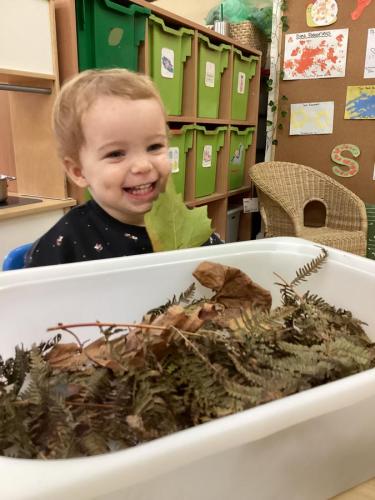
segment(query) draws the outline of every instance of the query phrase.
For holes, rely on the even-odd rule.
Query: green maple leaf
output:
[[[196,247],[200,246],[208,240],[212,233],[211,222],[207,215],[207,206],[188,209],[185,204],[180,193],[176,193],[173,180],[169,178],[165,192],[160,194],[156,201],[154,202],[151,210],[145,216],[145,225],[153,247],[154,252]]]

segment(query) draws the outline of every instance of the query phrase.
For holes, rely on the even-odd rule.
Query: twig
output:
[[[60,323],[56,326],[48,328],[47,331],[66,330],[69,328],[90,327],[92,326],[101,327],[109,327],[113,328],[118,327],[133,328],[137,328],[154,329],[162,331],[167,331],[170,327],[155,326],[151,324],[135,323],[112,323],[94,322],[89,323],[65,324]]]
[[[174,327],[172,327],[172,330],[180,335],[184,340],[187,345],[191,347],[201,360],[203,360],[205,364],[206,364],[217,374],[218,374],[218,370],[211,364],[209,360],[205,358],[196,346],[184,335],[181,331]]]
[[[121,406],[109,403],[99,403],[81,402],[77,402],[64,400],[66,405],[77,406],[95,408],[103,409],[104,408],[112,409],[115,408],[121,408]],[[29,400],[17,400],[10,403],[16,406],[24,406],[33,405],[33,404],[37,405],[39,403],[35,403]]]
[[[79,346],[79,352],[81,353],[83,352],[83,348],[84,344],[81,342],[79,338],[74,332],[67,328],[62,328],[62,330],[70,334],[74,337],[77,342]]]

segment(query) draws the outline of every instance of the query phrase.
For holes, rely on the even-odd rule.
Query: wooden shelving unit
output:
[[[233,126],[244,128],[251,126],[255,127],[252,144],[246,151],[243,185],[237,189],[230,191],[228,177],[229,170],[230,134],[229,129],[225,134],[224,147],[219,151],[217,161],[216,187],[215,192],[208,196],[200,198],[195,198],[196,144],[196,138],[194,138],[193,147],[187,154],[187,170],[185,184],[185,202],[188,207],[207,205],[209,215],[212,219],[214,228],[224,239],[226,236],[228,207],[233,204],[240,204],[243,197],[249,197],[253,191],[248,173],[249,167],[256,162],[256,154],[258,115],[261,69],[260,52],[243,45],[226,36],[221,35],[191,21],[174,14],[143,0],[134,0],[133,3],[150,9],[154,15],[164,20],[167,26],[176,29],[183,27],[194,30],[191,55],[187,60],[184,67],[182,111],[181,116],[168,116],[169,125],[177,126],[187,124],[204,125],[210,128],[218,126]],[[218,118],[206,118],[197,116],[198,90],[198,59],[199,55],[198,38],[199,33],[207,36],[212,43],[218,44],[223,43],[230,46],[229,63],[222,75]],[[234,52],[235,48],[240,49],[244,56],[254,55],[259,57],[255,75],[250,81],[248,109],[246,115],[246,120],[231,120],[231,104]],[[145,43],[139,49],[139,69],[150,75],[149,46],[149,40],[146,33]],[[242,214],[240,224],[239,239],[251,239],[251,214]]]

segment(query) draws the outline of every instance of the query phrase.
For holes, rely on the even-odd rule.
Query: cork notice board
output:
[[[370,95],[366,103],[369,108],[366,115],[375,115],[375,74],[371,72],[371,78],[364,78],[366,52],[369,29],[375,29],[375,0],[371,1],[364,9],[358,19],[353,20],[351,14],[364,0],[336,0],[337,8],[337,21],[328,26],[308,26],[306,16],[306,8],[314,0],[288,0],[286,14],[289,30],[282,35],[281,52],[281,68],[284,67],[285,38],[293,34],[311,32],[348,29],[345,76],[339,77],[287,80],[280,81],[278,103],[278,123],[283,125],[277,129],[277,143],[274,160],[294,162],[310,166],[329,175],[353,191],[366,203],[375,203],[375,183],[374,176],[375,154],[375,119],[344,119],[348,86],[370,86]],[[333,120],[332,133],[313,135],[290,135],[291,104],[333,102]],[[331,160],[331,153],[336,146],[348,143],[359,147],[360,154],[356,159],[349,150],[341,154],[348,158],[355,159],[359,165],[359,171],[354,176],[348,177],[336,176],[332,167],[336,164]],[[375,57],[375,48],[371,52]]]

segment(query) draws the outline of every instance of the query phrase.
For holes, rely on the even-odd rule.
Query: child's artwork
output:
[[[364,10],[367,6],[371,4],[372,0],[357,0],[357,4],[355,10],[351,13],[351,17],[353,21],[357,20],[362,14]]]
[[[169,147],[168,152],[168,157],[171,164],[171,172],[174,173],[178,173],[179,171],[179,147]]]
[[[334,174],[340,177],[351,177],[355,175],[359,172],[360,167],[358,162],[351,158],[344,156],[342,153],[347,151],[353,155],[356,159],[360,154],[360,150],[358,146],[351,144],[340,144],[335,147],[332,151],[331,156],[332,160],[337,164],[332,166],[332,170]]]
[[[291,104],[290,131],[290,135],[304,135],[327,134],[332,134],[333,130],[334,104],[333,100],[328,102],[305,103]]]
[[[306,13],[307,25],[311,27],[322,26],[327,26],[332,24],[336,22],[338,9],[337,5],[336,0],[313,0],[307,7]]]
[[[174,51],[170,49],[166,48],[162,48],[161,55],[161,76],[167,78],[174,78]]]
[[[203,151],[202,167],[208,168],[212,166],[212,153],[213,149],[212,145],[205,145]]]
[[[347,89],[345,113],[344,118],[347,119],[375,119],[375,85],[369,85],[365,86],[348,86]]]
[[[345,75],[348,35],[348,29],[338,29],[340,30],[319,31],[291,34],[285,36],[284,68],[284,80],[290,80],[344,77]]]
[[[230,160],[231,164],[242,164],[243,155],[244,151],[245,151],[244,146],[241,142],[238,148],[234,150],[233,155]]]
[[[365,67],[364,74],[364,78],[375,78],[375,27],[368,30],[367,46],[366,51]]]

